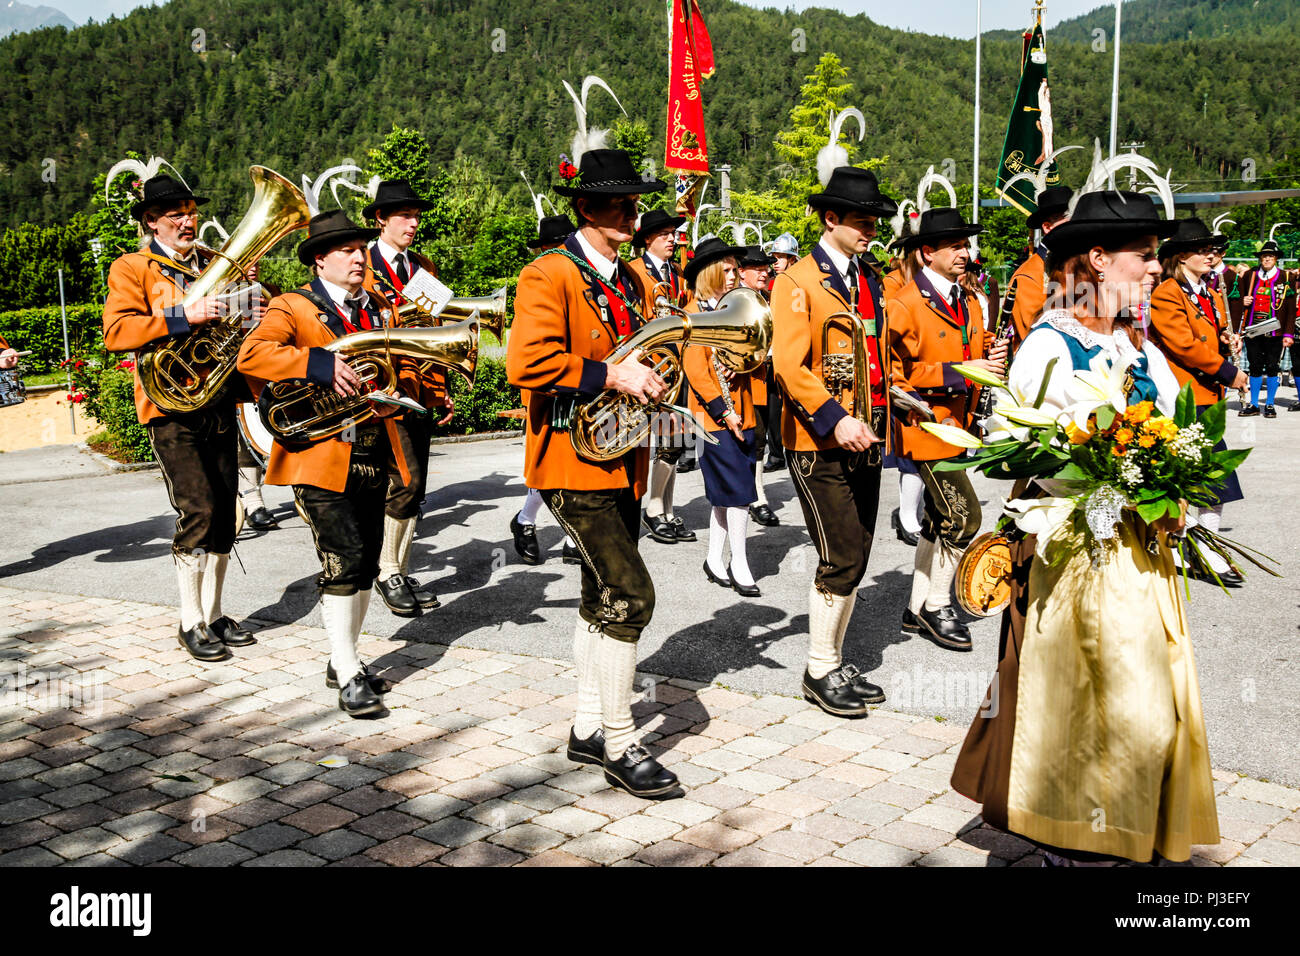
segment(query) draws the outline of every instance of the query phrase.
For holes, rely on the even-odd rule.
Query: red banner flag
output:
[[[714,69],[712,45],[696,0],[670,0],[670,69],[667,116],[665,168],[680,172],[708,173],[708,161],[704,127],[701,79],[711,75]],[[688,14],[686,6],[687,1],[690,5]]]

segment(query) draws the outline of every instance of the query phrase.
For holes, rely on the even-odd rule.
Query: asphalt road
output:
[[[1275,580],[1258,573],[1230,596],[1194,581],[1189,611],[1214,766],[1300,786],[1300,655],[1297,651],[1300,593],[1297,584],[1296,448],[1300,443],[1300,415],[1283,411],[1275,421],[1230,419],[1229,444],[1257,448],[1241,471],[1249,500],[1228,509],[1223,531],[1278,558],[1289,577]],[[414,621],[395,618],[375,599],[365,629],[398,641],[448,643],[567,659],[576,605],[578,567],[559,561],[561,533],[544,511],[538,535],[552,557],[539,567],[525,566],[515,556],[507,526],[524,493],[520,439],[436,446],[431,457],[431,488],[413,552],[413,572],[433,585],[444,606]],[[641,671],[707,681],[749,691],[796,694],[806,652],[807,595],[815,560],[787,472],[769,475],[769,497],[783,524],[751,531],[750,557],[763,597],[747,600],[706,581],[702,573],[708,510],[698,470],[677,478],[678,511],[702,541],[666,546],[643,537],[641,549],[657,585],[656,617],[642,638]],[[0,580],[12,586],[177,605],[179,599],[169,555],[173,518],[159,473],[101,474],[63,448],[0,454]],[[996,661],[997,619],[974,622],[975,650],[967,655],[946,651],[921,638],[903,639],[897,627],[909,590],[912,552],[889,531],[888,514],[898,505],[896,472],[885,472],[878,543],[848,631],[845,655],[887,690],[886,708],[968,722],[978,708]],[[279,531],[241,538],[226,586],[225,610],[264,621],[319,623],[314,582],[316,563],[309,532],[293,512],[288,489],[267,488],[266,499],[284,523]],[[977,478],[989,527],[1003,487]]]

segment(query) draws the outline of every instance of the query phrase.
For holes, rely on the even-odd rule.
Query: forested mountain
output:
[[[0,227],[28,221],[50,224],[88,207],[92,180],[129,150],[164,156],[181,168],[194,188],[215,200],[209,210],[231,225],[248,199],[247,165],[261,162],[296,180],[347,158],[358,160],[397,123],[424,131],[440,164],[460,155],[478,158],[502,189],[521,188],[520,168],[536,183],[554,182],[555,161],[573,136],[574,108],[560,85],[594,72],[609,82],[632,117],[646,120],[662,145],[666,81],[666,22],[664,0],[535,0],[527,4],[495,0],[175,0],[71,31],[44,30],[0,40],[0,113],[8,129],[0,147]],[[822,52],[838,53],[869,124],[860,155],[889,157],[883,175],[909,190],[928,166],[951,159],[958,181],[970,181],[973,43],[881,28],[867,19],[819,9],[800,14],[755,9],[725,0],[704,0],[718,71],[703,85],[712,160],[732,164],[735,189],[766,189],[781,175],[771,142]],[[1233,177],[1248,156],[1262,172],[1300,142],[1300,115],[1291,68],[1300,52],[1300,37],[1291,35],[1185,40],[1140,47],[1125,56],[1120,136],[1149,143],[1147,153],[1185,182]],[[1057,143],[1089,143],[1109,128],[1110,56],[1049,37]],[[985,43],[982,154],[985,183],[995,167],[1018,73],[1019,40]],[[592,125],[609,125],[618,113],[599,90],[592,95]],[[1081,179],[1084,151],[1064,162],[1067,179]],[[1154,0],[1137,0],[1125,8],[1137,13]],[[1295,6],[1278,0],[1259,0],[1261,6]]]
[[[1208,39],[1232,36],[1245,40],[1266,37],[1300,37],[1300,4],[1294,0],[1128,0],[1123,5],[1122,40],[1126,42],[1159,43],[1189,39]],[[1114,3],[1103,6],[1100,2],[1097,10],[1061,23],[1050,31],[1050,40],[1091,43],[1094,29],[1103,29],[1109,38],[1114,26]]]

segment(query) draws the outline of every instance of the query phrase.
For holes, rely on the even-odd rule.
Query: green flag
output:
[[[1037,209],[1033,183],[1023,179],[1013,184],[1008,191],[1005,187],[1007,182],[1019,173],[1035,174],[1054,148],[1052,118],[1044,31],[1039,16],[1031,32],[1025,34],[1020,81],[1014,106],[1009,121],[996,182],[997,189],[1006,200],[1028,216]],[[1060,175],[1055,163],[1051,163],[1045,185],[1057,185],[1060,181]]]

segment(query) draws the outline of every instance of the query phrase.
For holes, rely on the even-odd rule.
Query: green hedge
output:
[[[35,375],[57,370],[65,358],[61,315],[59,306],[47,306],[0,313],[0,334],[18,351],[32,350],[33,354],[23,360],[24,366]],[[69,348],[73,358],[102,353],[102,323],[103,307],[97,304],[77,304],[67,306]]]
[[[509,385],[506,376],[505,362],[497,358],[480,354],[475,379],[475,386],[472,393],[458,375],[453,378],[452,394],[456,405],[455,415],[448,425],[435,429],[435,434],[448,435],[473,434],[518,429],[519,421],[499,418],[497,412],[518,408],[521,404],[519,388]]]

